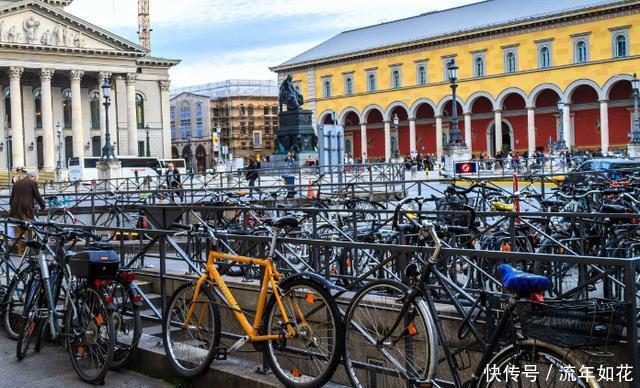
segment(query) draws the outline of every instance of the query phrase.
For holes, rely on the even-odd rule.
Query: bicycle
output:
[[[274,229],[269,252],[265,259],[231,255],[215,251],[215,233],[205,225],[179,226],[192,233],[204,232],[211,243],[207,259],[206,271],[197,281],[183,284],[172,294],[163,322],[163,334],[165,350],[173,369],[182,377],[195,377],[205,372],[213,360],[226,359],[227,354],[236,350],[249,343],[266,354],[270,366],[276,377],[286,386],[299,387],[320,387],[329,380],[336,369],[342,353],[343,335],[339,310],[330,293],[332,285],[314,273],[301,273],[283,278],[274,266],[273,259],[280,231],[284,228],[295,228],[298,224],[298,219],[288,216],[267,221]],[[252,324],[215,266],[217,260],[237,262],[262,267],[263,274],[255,317]],[[220,347],[221,328],[219,306],[229,308],[244,331],[244,335],[228,348]],[[268,289],[274,293],[267,303]],[[214,297],[214,290],[218,291]]]
[[[345,320],[345,363],[349,378],[354,387],[378,386],[391,387],[423,386],[490,387],[505,386],[491,383],[488,374],[494,366],[503,377],[509,369],[523,365],[535,365],[540,376],[559,382],[558,373],[568,373],[567,381],[562,382],[562,386],[599,387],[594,378],[579,376],[581,364],[564,348],[542,341],[522,336],[514,324],[517,320],[517,307],[522,299],[538,299],[541,293],[549,287],[549,280],[545,277],[518,271],[507,265],[499,266],[504,288],[510,291],[511,295],[494,332],[485,347],[483,355],[470,380],[463,383],[458,370],[459,366],[448,344],[444,328],[437,312],[431,290],[432,277],[455,300],[451,284],[438,268],[442,246],[434,225],[424,220],[419,232],[422,240],[431,239],[434,245],[433,253],[420,269],[416,262],[406,268],[405,275],[413,281],[411,287],[397,281],[387,280],[372,281],[355,294],[347,310]],[[467,317],[460,332],[472,332],[480,342],[484,344],[469,318],[472,312],[468,312],[458,303],[453,303],[460,316]],[[444,352],[444,356],[453,381],[445,382],[437,379],[436,371],[440,360],[440,345]],[[499,350],[505,333],[512,342]],[[528,381],[513,381],[514,386],[528,386]],[[521,327],[527,327],[523,320]],[[547,331],[554,330],[546,326]]]

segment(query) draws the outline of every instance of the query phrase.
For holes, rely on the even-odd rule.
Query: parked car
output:
[[[576,170],[568,174],[565,183],[574,184],[586,183],[595,179],[602,178],[614,181],[618,181],[635,174],[640,174],[640,161],[621,159],[608,158],[604,159],[594,159],[583,162]]]

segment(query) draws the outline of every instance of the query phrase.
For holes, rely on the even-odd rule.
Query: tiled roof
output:
[[[489,0],[436,12],[427,13],[412,17],[344,32],[275,67],[280,68],[347,54],[429,39],[511,23],[518,22],[609,4],[627,3],[631,0]]]

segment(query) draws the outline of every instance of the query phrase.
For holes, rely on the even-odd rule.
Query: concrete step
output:
[[[136,284],[139,289],[144,293],[146,294],[154,292],[153,291],[153,285],[151,282],[144,280],[136,280]]]

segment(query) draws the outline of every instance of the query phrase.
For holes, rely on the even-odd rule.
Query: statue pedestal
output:
[[[98,171],[98,180],[109,180],[121,178],[121,165],[120,161],[116,160],[101,160],[97,162],[96,167]]]
[[[627,152],[629,157],[634,158],[640,158],[640,142],[630,142],[629,144],[628,142],[628,147]]]
[[[295,165],[306,165],[306,159],[310,156],[317,160],[318,154],[316,149],[317,143],[317,137],[312,125],[312,116],[313,112],[308,110],[298,109],[297,110],[287,111],[279,113],[279,127],[277,133],[277,142],[278,150],[270,157],[273,162],[277,163],[285,158],[290,151],[296,154],[296,161]]]
[[[452,144],[446,145],[444,150],[445,156],[445,169],[448,173],[455,174],[455,163],[460,162],[466,162],[471,160],[471,154],[469,148],[463,143],[461,144]]]

